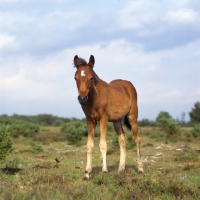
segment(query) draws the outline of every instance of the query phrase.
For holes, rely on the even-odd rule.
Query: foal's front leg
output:
[[[100,141],[99,145],[102,156],[103,162],[102,172],[107,173],[108,171],[106,162],[107,146],[106,138],[107,130],[107,125],[108,121],[107,117],[105,117],[101,119],[100,122]]]
[[[85,174],[83,180],[88,180],[90,176],[90,174],[92,171],[92,155],[94,147],[94,133],[96,125],[96,124],[91,121],[87,119],[88,136],[87,143],[87,162]]]

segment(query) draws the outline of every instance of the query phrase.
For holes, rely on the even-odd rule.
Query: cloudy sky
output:
[[[73,59],[75,54],[88,60],[92,53],[96,61],[94,69],[100,78],[108,82],[118,78],[130,80],[135,86],[138,93],[139,119],[148,118],[154,120],[160,111],[168,111],[174,119],[181,118],[181,113],[189,113],[195,102],[200,100],[200,0],[125,0],[103,0],[99,1],[83,0],[0,0],[0,114],[15,114],[33,115],[45,113],[66,117],[84,117],[83,113],[77,100],[77,91],[74,76]],[[188,114],[185,119],[189,120]]]

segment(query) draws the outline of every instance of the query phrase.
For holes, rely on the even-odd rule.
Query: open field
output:
[[[200,141],[188,135],[189,128],[181,128],[181,136],[174,138],[166,138],[155,128],[150,127],[146,128],[140,128],[141,142],[141,150],[145,174],[140,176],[137,172],[136,153],[136,147],[132,150],[127,150],[126,165],[126,169],[125,173],[118,176],[117,172],[119,161],[119,148],[113,145],[112,138],[117,137],[115,133],[109,132],[107,137],[108,149],[107,161],[109,173],[105,174],[101,174],[101,162],[98,144],[99,138],[95,137],[95,150],[93,156],[93,171],[90,181],[82,181],[86,164],[86,145],[79,147],[68,145],[66,140],[60,132],[60,127],[41,127],[39,134],[30,139],[22,137],[13,139],[13,153],[6,158],[6,160],[0,163],[0,199],[11,200],[11,199],[22,200],[24,199],[29,200],[33,199],[36,200],[43,199],[48,200],[81,199],[127,199],[131,200],[160,199],[166,200],[167,199],[200,199]],[[86,144],[86,137],[84,142]]]

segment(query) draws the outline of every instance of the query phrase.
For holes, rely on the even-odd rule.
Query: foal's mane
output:
[[[88,64],[85,59],[81,58],[77,58],[74,62],[74,67],[77,68],[80,66],[87,66]],[[92,70],[95,76],[99,79],[100,79],[96,73],[94,71],[92,67]]]
[[[82,65],[82,66],[86,66],[87,64],[86,60],[82,58],[77,58],[74,62],[74,67],[78,67]]]

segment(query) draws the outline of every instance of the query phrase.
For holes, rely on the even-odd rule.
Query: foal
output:
[[[84,180],[89,179],[92,168],[92,156],[94,145],[94,134],[96,125],[100,123],[100,141],[99,145],[103,160],[102,172],[108,172],[106,161],[107,145],[106,141],[107,125],[108,122],[113,122],[114,128],[118,135],[118,140],[120,148],[120,161],[119,165],[118,172],[119,173],[125,170],[126,142],[125,134],[120,121],[124,118],[125,125],[131,130],[132,129],[134,135],[134,139],[137,148],[137,152],[138,172],[143,174],[143,169],[142,162],[140,156],[140,139],[138,131],[137,116],[138,118],[137,95],[136,90],[130,81],[122,80],[114,80],[109,83],[107,83],[99,78],[93,70],[95,60],[93,55],[91,55],[88,64],[84,59],[80,58],[76,55],[74,58],[74,65],[77,70],[75,74],[75,78],[78,90],[78,100],[86,117],[88,131],[87,148],[87,162]]]

